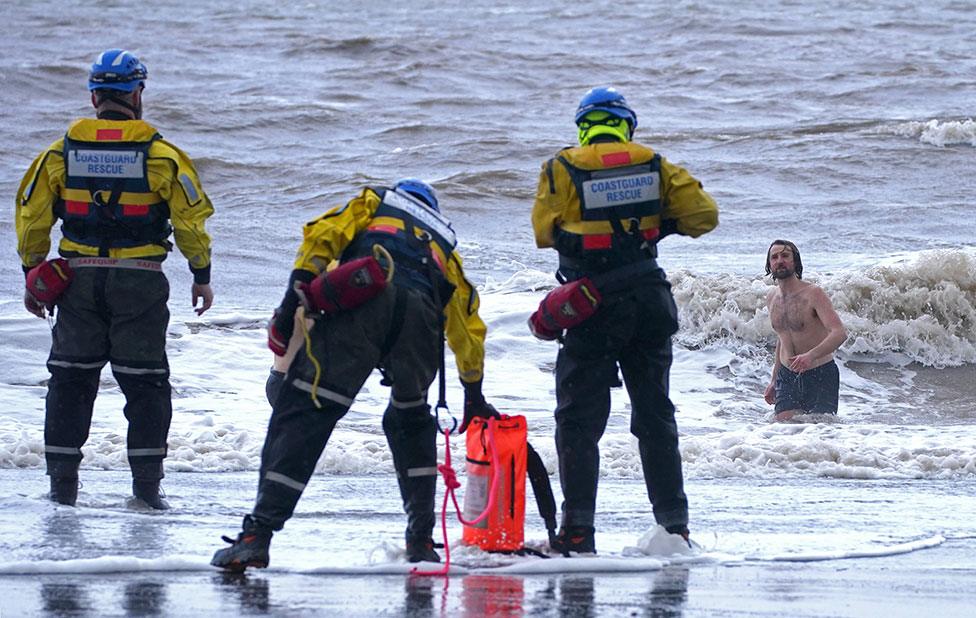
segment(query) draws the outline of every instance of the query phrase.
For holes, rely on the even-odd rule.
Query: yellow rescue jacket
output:
[[[120,120],[80,119],[70,126],[65,137],[56,141],[36,158],[22,180],[17,194],[15,219],[19,253],[24,268],[30,268],[47,258],[50,247],[50,231],[58,217],[73,225],[98,207],[88,187],[77,178],[72,166],[89,165],[96,175],[103,170],[110,174],[117,172],[115,164],[120,159],[119,169],[128,164],[132,169],[122,171],[128,178],[114,201],[115,213],[125,220],[124,215],[131,215],[136,224],[128,223],[126,229],[134,229],[142,219],[171,222],[176,243],[199,283],[208,282],[211,257],[211,240],[204,223],[213,212],[213,206],[201,187],[199,178],[190,158],[179,149],[161,138],[154,127],[142,120]],[[64,255],[102,255],[107,257],[164,259],[169,249],[165,240],[169,230],[167,225],[153,240],[137,235],[120,246],[104,247],[89,235],[66,230],[58,251]],[[99,199],[104,203],[110,191],[96,189]],[[124,153],[99,159],[99,153]],[[70,152],[73,160],[65,162],[65,152]],[[140,178],[131,178],[142,167]]]
[[[364,188],[359,195],[343,206],[335,207],[304,226],[302,242],[293,269],[307,271],[316,275],[326,270],[332,261],[338,259],[355,238],[370,228],[386,226],[398,226],[403,229],[403,221],[390,217],[375,217],[376,213],[382,202],[382,196],[371,188]],[[446,279],[455,289],[444,310],[446,321],[445,329],[447,341],[454,353],[460,377],[463,382],[472,383],[482,379],[484,362],[484,343],[486,336],[486,326],[478,314],[480,302],[476,288],[465,278],[461,257],[452,249],[447,256],[439,243],[429,239],[431,250]],[[415,228],[413,232],[419,238],[423,231]]]
[[[677,233],[697,237],[715,228],[718,223],[718,210],[714,199],[704,191],[701,184],[684,169],[655,154],[652,149],[635,143],[605,142],[564,149],[543,164],[539,179],[532,215],[532,222],[537,246],[541,248],[555,247],[555,235],[561,231],[581,236],[595,246],[599,246],[614,233],[614,227],[605,215],[601,220],[587,219],[571,169],[590,171],[611,170],[617,168],[641,168],[631,175],[631,184],[622,183],[616,188],[608,181],[601,185],[594,181],[593,190],[608,188],[603,197],[627,199],[631,185],[640,185],[642,175],[660,175],[655,184],[647,183],[659,198],[659,205],[646,206],[635,218],[641,235],[648,240],[655,240],[663,222],[676,228]],[[631,231],[632,220],[623,216],[620,221],[621,228]]]

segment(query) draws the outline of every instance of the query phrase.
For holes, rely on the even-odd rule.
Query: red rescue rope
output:
[[[438,466],[438,470],[443,476],[446,488],[442,504],[441,521],[442,533],[444,544],[445,560],[444,565],[441,569],[433,571],[420,571],[415,567],[409,572],[413,575],[428,576],[445,576],[449,573],[450,565],[450,553],[447,530],[447,509],[449,496],[453,501],[458,519],[462,524],[471,526],[479,523],[485,519],[494,508],[496,501],[497,485],[500,478],[498,456],[494,438],[495,418],[488,418],[486,424],[488,439],[488,445],[492,455],[492,479],[489,491],[489,499],[485,508],[478,517],[470,521],[464,519],[455,492],[461,485],[454,470],[451,465],[451,455],[449,437],[452,429],[445,429],[443,433],[445,440],[445,463]]]

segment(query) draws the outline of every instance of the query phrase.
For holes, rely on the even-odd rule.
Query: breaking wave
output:
[[[965,144],[976,147],[976,121],[969,119],[958,121],[942,121],[933,119],[924,122],[914,121],[900,124],[892,128],[892,132],[897,135],[918,138],[920,142],[941,147],[959,144]]]
[[[976,257],[964,251],[930,251],[919,254],[911,261],[876,266],[862,271],[851,271],[829,274],[809,274],[807,278],[822,287],[830,297],[848,331],[848,340],[841,350],[848,354],[878,355],[895,352],[925,366],[940,367],[976,363]],[[677,337],[678,343],[692,349],[734,341],[762,347],[771,346],[775,342],[766,307],[766,297],[771,287],[765,278],[724,275],[708,275],[676,270],[671,276],[675,297],[679,307],[682,325]]]

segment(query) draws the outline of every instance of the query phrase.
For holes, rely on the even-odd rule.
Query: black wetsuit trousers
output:
[[[102,368],[108,361],[126,400],[124,414],[128,422],[127,455],[133,477],[144,481],[163,478],[163,463],[167,450],[167,437],[172,415],[169,369],[165,349],[169,313],[167,306],[170,285],[162,272],[115,268],[77,268],[71,284],[57,304],[57,319],[53,330],[51,351],[47,364],[51,377],[48,385],[44,436],[48,475],[62,478],[76,478],[82,455],[81,448],[87,441]]]
[[[383,426],[392,455],[405,512],[408,516],[407,539],[430,538],[434,523],[434,499],[436,483],[436,425],[427,402],[427,392],[439,365],[439,334],[438,313],[429,295],[411,288],[391,285],[375,298],[353,310],[317,320],[311,331],[312,355],[304,347],[296,357],[275,400],[262,455],[258,494],[253,516],[258,525],[279,531],[291,516],[339,419],[343,417],[373,369],[381,362],[393,384],[391,398],[383,418]],[[315,362],[322,368],[317,385]],[[314,391],[321,408],[311,398]],[[403,316],[400,324],[394,316]]]
[[[628,290],[604,296],[604,303],[593,317],[567,332],[558,356],[556,370],[557,406],[555,413],[556,441],[563,497],[563,526],[593,526],[599,473],[599,441],[605,431],[610,411],[610,388],[619,384],[617,370],[618,364],[631,400],[630,431],[637,439],[648,494],[657,523],[667,526],[687,523],[688,513],[673,405],[669,397],[669,372],[672,360],[671,336],[677,329],[677,313],[669,285],[660,270],[643,277]]]

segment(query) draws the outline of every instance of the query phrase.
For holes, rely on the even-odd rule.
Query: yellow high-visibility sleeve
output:
[[[537,247],[542,248],[552,247],[554,243],[554,230],[572,204],[575,191],[569,176],[564,167],[552,158],[544,163],[540,172],[535,201],[531,217]],[[557,176],[560,183],[556,184]]]
[[[63,139],[59,139],[35,159],[21,181],[16,197],[15,218],[15,226],[17,238],[17,250],[24,267],[33,267],[47,258],[51,246],[50,233],[56,219],[52,207],[60,193],[64,180]]]
[[[483,376],[485,348],[485,342],[487,327],[479,315],[480,301],[476,288],[465,278],[461,257],[453,251],[446,267],[448,280],[456,287],[445,310],[446,320],[445,328],[447,341],[455,355],[456,363],[461,380],[468,383],[480,381]]]
[[[663,156],[661,160],[662,174],[662,193],[666,196],[662,219],[676,220],[678,234],[697,237],[714,229],[718,224],[718,208],[714,198],[703,189],[702,184],[685,169],[669,162]]]
[[[147,167],[150,188],[168,203],[175,243],[193,269],[209,267],[211,260],[211,238],[205,229],[205,221],[215,212],[212,203],[203,190],[195,167],[189,157],[180,149],[164,140],[156,140],[150,149]]]
[[[381,202],[381,197],[370,188],[364,188],[359,195],[344,205],[331,209],[321,216],[305,225],[303,231],[303,240],[294,263],[294,269],[309,271],[316,275],[326,270],[329,263],[338,258],[355,237],[369,225],[377,208]]]

